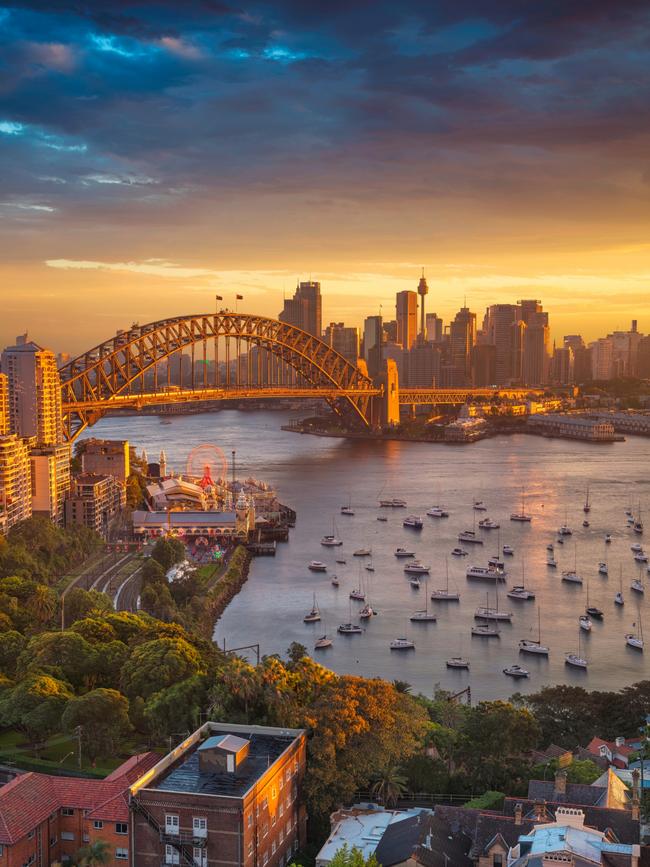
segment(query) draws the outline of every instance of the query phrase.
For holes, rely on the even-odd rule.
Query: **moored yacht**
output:
[[[631,583],[630,587],[634,591],[638,593],[643,594],[645,589],[644,584],[640,579],[634,579]]]
[[[452,657],[446,660],[446,666],[449,668],[464,669],[469,670],[470,666],[470,661],[462,657]]]
[[[565,663],[570,666],[583,669],[587,669],[588,665],[588,661],[578,653],[569,652],[565,654]]]
[[[445,589],[438,589],[433,591],[430,597],[432,601],[460,601],[460,594],[456,591],[450,591],[449,586],[449,577],[448,562],[446,559],[446,580]]]
[[[359,634],[363,633],[363,629],[360,625],[351,623],[347,623],[345,624],[341,624],[336,630],[341,634]]]
[[[532,515],[526,513],[524,506],[524,492],[522,488],[521,508],[519,512],[515,512],[511,513],[510,518],[511,521],[525,523],[530,523],[532,520]]]
[[[530,600],[535,599],[535,593],[527,588],[523,585],[515,585],[508,591],[507,596],[514,599],[521,600]]]
[[[412,529],[421,530],[423,527],[423,522],[421,517],[416,515],[411,515],[404,519],[403,524],[404,527]]]
[[[482,500],[476,500],[473,504],[473,509],[476,511],[487,511],[487,507],[485,505]]]
[[[371,556],[371,550],[367,548],[361,548],[359,549],[358,549],[353,552],[353,556],[358,557],[364,557]]]
[[[404,572],[408,574],[418,575],[427,574],[430,572],[430,566],[426,565],[422,563],[418,560],[413,560],[405,565]]]
[[[551,568],[556,568],[557,566],[557,562],[553,554],[549,554],[546,560],[546,565]]]
[[[420,580],[417,576],[413,576],[410,580],[410,586],[414,589],[420,589],[421,585],[421,581]]]
[[[598,570],[599,574],[601,574],[607,576],[608,574],[608,564],[604,561],[599,563]]]
[[[379,503],[380,507],[397,508],[402,508],[407,506],[406,501],[401,498],[394,497],[392,498],[380,499]]]
[[[454,556],[467,556],[468,552],[463,549],[459,547],[454,547],[450,553]]]
[[[313,560],[308,565],[308,570],[315,572],[327,572],[327,565],[321,561]]]
[[[498,523],[489,518],[483,518],[485,519],[479,520],[478,524],[479,528],[489,530],[493,529],[497,529],[501,526]]]
[[[314,649],[324,649],[328,647],[332,646],[333,642],[327,635],[323,635],[315,641]]]
[[[581,629],[585,631],[590,632],[592,628],[592,622],[588,616],[585,614],[579,616],[579,625]]]
[[[449,517],[449,512],[443,508],[439,506],[432,506],[426,513],[427,515],[432,517],[439,518],[444,518]]]
[[[474,544],[483,544],[483,540],[476,535],[475,531],[471,530],[466,530],[459,533],[457,538],[459,542]]]
[[[320,621],[321,618],[320,611],[316,602],[316,598],[314,593],[312,609],[304,616],[303,621],[306,623],[308,623]]]
[[[402,547],[398,547],[394,552],[395,557],[400,558],[410,558],[415,556],[415,552]]]
[[[525,678],[529,677],[529,671],[520,666],[516,664],[513,664],[503,669],[503,673],[509,676],[516,678]]]
[[[520,652],[548,656],[550,651],[548,647],[539,643],[541,642],[528,639],[521,639],[519,642],[519,648]]]
[[[349,505],[345,506],[345,505],[340,508],[340,514],[342,515],[349,516],[353,516],[355,513],[351,506]]]
[[[376,613],[372,607],[368,603],[359,611],[358,615],[361,620],[371,619]]]
[[[356,588],[350,591],[349,598],[352,600],[361,601],[365,601],[366,597],[364,592],[360,589]]]
[[[491,567],[471,566],[466,569],[466,577],[474,579],[487,579],[491,581],[504,581],[505,579],[502,572]]]
[[[391,641],[389,646],[391,650],[415,650],[415,642],[405,637],[399,637]]]
[[[488,606],[480,606],[476,609],[474,617],[476,620],[499,621],[503,621],[510,622],[512,619],[512,612],[502,611],[497,608],[493,608]]]
[[[342,546],[343,542],[334,535],[325,535],[320,539],[320,544],[327,547],[337,547]]]
[[[634,557],[635,561],[644,563],[648,562],[648,556],[642,551],[637,551],[634,555]]]
[[[558,530],[559,537],[560,536],[568,536],[572,535],[572,531],[570,527],[566,524],[563,524]]]
[[[643,546],[639,543],[633,543],[630,547],[631,551],[635,553],[643,553]]]
[[[567,570],[562,572],[562,581],[569,583],[582,584],[583,580],[581,576],[574,570]]]
[[[508,545],[504,545],[502,549],[503,554],[509,556],[515,555],[514,554],[514,549],[510,546]]]
[[[477,624],[471,627],[471,632],[472,636],[491,638],[496,638],[500,637],[500,632],[497,626],[487,623]]]

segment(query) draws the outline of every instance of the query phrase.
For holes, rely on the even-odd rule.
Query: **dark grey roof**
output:
[[[391,822],[387,827],[375,852],[378,862],[383,867],[391,867],[408,859],[420,838],[422,818],[420,814],[400,820]]]
[[[610,831],[617,842],[627,844],[639,843],[640,835],[640,826],[639,821],[632,818],[631,811],[576,803],[558,802],[548,801],[544,805],[549,820],[554,821],[556,808],[560,806],[568,806],[583,809],[585,816],[585,825],[603,832]],[[530,817],[534,817],[535,801],[517,798],[506,798],[504,802],[504,814],[514,816],[515,805],[521,802],[524,816],[532,824]]]
[[[435,815],[424,820],[420,841],[413,851],[413,858],[424,867],[472,867],[473,863],[469,856],[472,840],[464,833],[453,834],[451,826],[443,819]]]
[[[520,835],[525,834],[532,828],[534,823],[529,820],[525,820],[519,825],[515,824],[514,815],[505,815],[498,813],[489,813],[469,808],[437,805],[435,809],[436,817],[445,820],[454,834],[464,833],[473,841],[469,854],[472,859],[476,859],[482,855],[485,849],[499,834],[507,847],[516,845]]]
[[[199,768],[199,752],[197,748],[191,752],[182,754],[177,763],[172,766],[171,770],[149,784],[147,788],[167,791],[195,793],[235,797],[242,797],[248,790],[296,738],[293,734],[285,736],[254,733],[247,738],[251,743],[248,756],[239,766],[236,773],[206,771]],[[239,732],[232,732],[234,736],[239,736]]]
[[[528,788],[528,799],[552,801],[556,803],[570,803],[576,805],[597,805],[606,801],[607,789],[603,787],[582,784],[566,783],[566,794],[560,794],[555,791],[555,781],[530,780]]]

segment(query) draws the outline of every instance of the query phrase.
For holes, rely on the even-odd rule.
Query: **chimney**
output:
[[[632,818],[635,822],[640,820],[640,788],[639,784],[640,780],[640,773],[638,769],[634,769],[632,772]]]
[[[554,800],[562,800],[566,795],[567,773],[565,770],[557,770],[555,774],[554,783],[554,789],[553,796]]]
[[[545,802],[539,799],[534,802],[534,813],[535,821],[540,822],[544,822],[546,817]]]
[[[616,736],[615,743],[616,747],[620,747],[624,745],[625,743],[625,738],[621,736],[617,737]]]
[[[520,827],[522,823],[522,813],[523,811],[521,803],[517,803],[515,807],[514,813],[515,825]]]

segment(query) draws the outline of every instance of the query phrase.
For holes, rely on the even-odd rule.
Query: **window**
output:
[[[207,838],[207,819],[204,817],[193,817],[193,836],[196,837]]]
[[[267,863],[268,865],[269,856],[267,851],[263,852],[262,867],[266,867]]]
[[[273,787],[272,790],[271,796],[274,801],[277,797],[277,791],[275,787]]]
[[[276,822],[276,815],[274,812],[271,818],[271,822],[272,826],[275,826]]]
[[[128,848],[118,847],[115,850],[115,858],[119,860],[128,860]]]
[[[62,808],[61,809],[61,815],[63,816],[67,816],[69,817],[74,815],[74,810],[71,808],[64,807]]]
[[[253,823],[253,815],[251,811],[248,815],[247,824],[249,828],[252,827]]]
[[[117,834],[124,835],[128,834],[128,824],[126,823],[116,823],[115,829]]]
[[[179,835],[179,816],[172,814],[165,814],[165,833],[170,834]],[[179,863],[177,862],[169,862],[172,863]]]
[[[28,832],[27,837],[29,839],[33,839],[35,834],[34,830],[32,830]]]
[[[264,810],[268,809],[268,799],[266,798],[264,798],[261,805],[261,808]]]
[[[291,829],[291,819],[289,818],[286,823],[285,829],[287,837],[290,835]]]
[[[293,847],[294,853],[298,851],[299,845],[298,839],[297,838],[294,842]]]
[[[50,837],[49,843],[50,847],[54,846],[57,842],[57,837],[58,836],[54,835]]]
[[[283,788],[283,780],[282,775],[280,775],[279,780],[279,791],[281,792]]]
[[[503,862],[503,857],[501,853],[494,853],[492,859],[492,860],[494,867],[501,867],[501,866]]]
[[[283,802],[280,802],[279,805],[279,813],[280,817],[282,817],[284,813],[284,806]]]
[[[287,766],[285,772],[285,778],[286,782],[289,782],[291,777],[291,770],[289,766]]]
[[[94,820],[93,823],[93,827],[95,830],[99,830],[103,829],[103,821],[99,820]]]
[[[262,827],[262,836],[265,837],[268,835],[268,825],[266,822]]]
[[[193,847],[193,858],[194,864],[198,867],[207,867],[208,862],[207,859],[207,852],[204,848],[200,847]]]
[[[68,831],[62,831],[61,834],[61,840],[70,841],[74,841],[75,837],[75,833]]]
[[[180,856],[178,851],[172,846],[167,844],[165,847],[165,865],[176,865],[180,864]]]
[[[276,842],[274,841],[273,840],[271,850],[271,854],[274,855],[276,851]]]
[[[253,853],[253,844],[252,840],[251,840],[248,845],[248,855],[252,855]]]
[[[282,843],[284,839],[284,831],[283,827],[280,827],[279,832],[279,839],[280,843]]]

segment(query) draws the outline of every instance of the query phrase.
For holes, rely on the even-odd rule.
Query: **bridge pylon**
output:
[[[384,426],[398,425],[400,421],[399,382],[397,365],[394,359],[384,359],[381,370],[375,379],[375,384],[382,388],[382,395],[372,399],[372,423]]]

